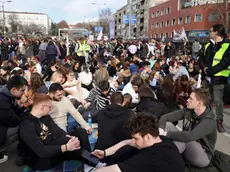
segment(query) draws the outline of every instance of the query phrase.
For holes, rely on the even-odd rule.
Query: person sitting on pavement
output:
[[[76,130],[68,134],[65,131],[58,127],[50,116],[49,113],[52,108],[52,100],[49,95],[45,94],[35,94],[33,101],[33,107],[31,112],[25,112],[23,119],[19,127],[19,135],[20,149],[24,158],[25,163],[31,168],[35,170],[48,170],[66,160],[78,160],[82,162],[87,163],[87,162],[82,156],[83,147],[80,138],[81,133]]]
[[[7,147],[18,140],[18,125],[20,124],[21,120],[21,115],[23,111],[20,107],[22,106],[18,104],[18,100],[20,100],[23,95],[25,90],[28,83],[23,77],[19,76],[14,76],[10,78],[5,86],[1,86],[0,89],[0,141],[0,163],[2,163],[8,160],[8,156],[4,155],[3,152]]]
[[[211,160],[214,155],[214,150],[217,138],[217,128],[215,120],[215,116],[210,106],[210,97],[208,91],[203,89],[196,89],[191,93],[189,98],[187,101],[187,108],[180,110],[164,115],[160,118],[159,123],[161,129],[161,134],[165,135],[169,138],[173,140],[177,146],[179,150],[183,155],[186,161],[191,165],[197,167],[205,167],[209,165]],[[171,123],[176,122],[183,119],[183,128],[180,132],[177,127]]]
[[[124,98],[122,94],[120,92],[116,92],[112,94],[110,99],[111,105],[108,106],[104,109],[100,111],[97,118],[98,128],[98,138],[97,142],[95,146],[96,149],[104,149],[114,145],[123,140],[129,139],[130,137],[127,132],[126,133],[123,127],[124,125],[128,120],[128,119],[134,115],[134,112],[127,108],[128,107],[123,107]]]
[[[75,119],[78,124],[79,124],[90,134],[92,133],[92,129],[91,128],[88,124],[82,117],[80,113],[78,111],[73,105],[71,101],[66,97],[64,95],[64,90],[62,86],[58,83],[52,83],[49,89],[49,96],[51,97],[52,101],[52,108],[49,114],[53,119],[56,124],[62,129],[65,131],[68,131],[69,125],[68,127],[67,117],[68,113]]]
[[[144,112],[134,116],[126,123],[126,127],[131,135],[132,139],[123,141],[107,149],[103,150],[96,150],[92,153],[97,157],[102,158],[112,155],[118,151],[121,148],[126,145],[131,145],[136,147],[139,149],[135,155],[122,162],[109,166],[102,168],[96,170],[96,172],[131,172],[129,171],[136,172],[141,172],[139,171],[147,172],[160,171],[169,172],[173,171],[178,172],[184,172],[184,163],[183,159],[174,143],[168,138],[163,136],[159,136],[159,131],[158,124],[156,118],[152,115]]]

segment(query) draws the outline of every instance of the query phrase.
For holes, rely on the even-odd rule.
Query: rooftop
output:
[[[45,13],[41,13],[31,12],[24,12],[10,11],[4,11],[5,13],[9,13],[22,14],[34,14],[43,15],[47,15]],[[1,11],[0,11],[1,14],[3,12]]]

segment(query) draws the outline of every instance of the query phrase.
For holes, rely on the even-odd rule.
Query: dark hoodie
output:
[[[20,113],[21,115],[23,111],[18,107],[15,101],[15,97],[10,93],[9,89],[5,86],[1,86],[0,89],[0,145],[2,145],[5,143],[7,128],[13,127],[17,127],[19,124],[21,120],[20,117]]]
[[[57,126],[49,115],[43,117],[39,119],[32,115],[28,112],[25,112],[21,123],[19,127],[19,132],[20,150],[24,158],[27,165],[36,170],[47,170],[53,167],[58,164],[62,161],[61,155],[62,153],[61,149],[61,145],[66,144],[69,140],[66,136],[67,134]]]
[[[98,122],[98,139],[95,148],[103,150],[118,143],[119,142],[128,139],[130,139],[130,137],[126,131],[124,129],[124,125],[131,116],[135,113],[125,107],[120,106],[120,105],[113,104],[108,106],[103,110],[99,112],[97,120]]]
[[[193,110],[188,109],[184,109],[173,112],[170,113],[162,116],[159,122],[159,124],[160,128],[164,129],[166,124],[166,122],[175,122],[181,120],[183,120],[183,131],[171,131],[167,133],[167,137],[171,138],[172,140],[187,143],[192,141],[196,141],[200,143],[203,148],[206,152],[210,159],[214,156],[215,144],[216,144],[217,134],[215,115],[211,108],[207,106],[207,108],[203,113],[202,115],[198,116],[197,116]]]

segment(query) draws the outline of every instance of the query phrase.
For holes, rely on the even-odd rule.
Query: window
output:
[[[165,14],[165,10],[163,8],[161,11],[161,15],[164,15]]]
[[[174,35],[174,32],[172,32],[171,35],[172,39]]]
[[[167,38],[169,37],[167,32],[165,35],[166,39]]]
[[[155,13],[153,12],[152,14],[152,18],[154,18],[155,17]]]
[[[170,24],[170,21],[168,19],[166,22],[166,26],[167,28]]]
[[[195,22],[201,22],[202,20],[202,14],[196,14],[195,17]]]
[[[156,13],[156,17],[158,17],[160,12],[158,10]]]
[[[152,24],[151,26],[152,30],[154,28],[154,24]]]
[[[214,21],[217,21],[219,14],[216,12],[211,12],[213,13],[209,13],[208,16],[208,21],[212,21],[210,22]]]
[[[183,18],[181,17],[179,18],[178,19],[178,24],[181,24],[179,25],[183,24]]]
[[[185,23],[191,23],[191,16],[186,16],[185,19]]]
[[[155,38],[158,38],[158,34],[157,33]]]
[[[176,25],[176,19],[172,19],[171,24],[172,26]]]
[[[161,22],[161,27],[164,27],[164,22]]]
[[[172,13],[171,12],[171,8],[169,6],[166,10],[166,14]]]
[[[163,38],[163,35],[165,34],[161,33],[160,36],[160,38]]]
[[[156,28],[159,28],[159,24],[157,22],[156,24]]]

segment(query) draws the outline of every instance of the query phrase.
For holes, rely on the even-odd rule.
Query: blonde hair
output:
[[[59,71],[55,71],[52,75],[51,77],[51,81],[55,82],[54,81],[61,75],[64,75]]]

